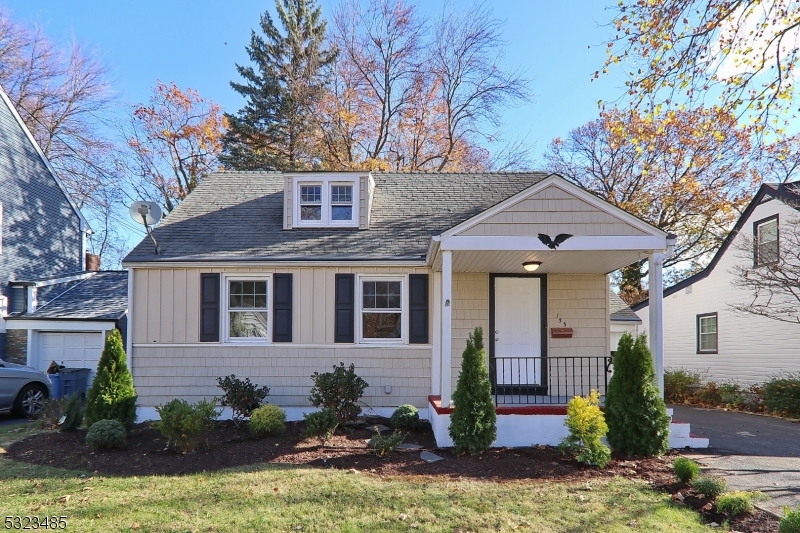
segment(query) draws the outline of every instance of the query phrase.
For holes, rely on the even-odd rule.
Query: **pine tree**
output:
[[[455,406],[451,416],[449,431],[450,437],[453,439],[456,453],[476,454],[488,449],[496,438],[496,413],[491,394],[491,386],[485,363],[486,354],[484,349],[482,328],[478,327],[469,335],[466,348],[463,353],[461,370],[453,397]]]
[[[235,115],[225,114],[230,127],[223,139],[224,150],[220,160],[227,168],[239,170],[300,170],[310,168],[313,158],[314,105],[323,95],[325,70],[335,59],[335,51],[324,49],[326,22],[321,19],[321,8],[316,5],[316,0],[276,0],[278,16],[287,35],[281,34],[267,11],[263,14],[260,21],[261,35],[252,30],[250,43],[246,49],[254,66],[235,65],[244,83],[231,82],[231,87],[246,99],[246,105]]]
[[[605,417],[608,428],[607,439],[612,448],[627,455],[656,456],[665,453],[669,445],[669,431],[670,419],[658,388],[651,354],[644,334],[638,336],[635,341],[629,333],[625,333],[620,340],[614,359],[614,373],[609,382],[605,402]]]
[[[119,330],[110,330],[106,337],[105,344],[92,385],[88,393],[86,407],[84,416],[89,426],[98,421],[106,419],[119,421],[129,431],[133,425],[136,417],[136,404],[137,396],[134,388],[132,376],[126,364],[126,356]]]

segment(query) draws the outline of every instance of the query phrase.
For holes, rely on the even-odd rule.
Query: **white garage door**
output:
[[[71,332],[67,333],[49,332],[41,332],[38,339],[39,348],[38,369],[46,371],[52,360],[67,367],[87,368],[91,369],[89,380],[93,378],[99,361],[103,346],[103,334],[99,332]]]

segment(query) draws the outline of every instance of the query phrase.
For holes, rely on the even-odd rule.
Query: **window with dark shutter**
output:
[[[355,343],[355,274],[335,274],[335,343]]]
[[[279,274],[275,273],[273,277],[273,342],[292,342],[292,274],[283,273]]]
[[[200,342],[219,342],[220,338],[220,330],[219,326],[220,318],[220,274],[216,273],[202,273],[201,278],[201,325]]]
[[[429,340],[428,282],[428,274],[411,274],[409,277],[409,344],[427,344]]]

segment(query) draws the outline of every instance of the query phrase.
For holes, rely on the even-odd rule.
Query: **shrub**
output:
[[[331,408],[325,408],[321,410],[303,415],[306,423],[306,428],[303,434],[305,438],[318,437],[323,442],[327,440],[332,436],[339,424],[339,419]]]
[[[677,457],[673,463],[673,471],[680,482],[687,483],[698,477],[700,473],[700,466],[694,461],[684,457]]]
[[[780,415],[787,416],[800,417],[800,373],[795,373],[774,377],[763,386],[764,399],[764,403],[768,411]]]
[[[714,381],[709,381],[699,388],[696,393],[696,398],[700,403],[710,405],[720,405],[722,402],[722,397],[720,393],[719,385]]]
[[[270,404],[265,404],[252,412],[249,424],[250,430],[252,433],[259,437],[271,435],[279,435],[285,433],[286,427],[285,428],[286,414],[280,407]]]
[[[608,426],[608,440],[612,448],[629,455],[654,456],[663,454],[668,448],[668,443],[670,419],[658,388],[651,354],[646,344],[646,336],[642,334],[637,337],[635,343],[630,333],[624,333],[620,341],[614,360],[614,373],[609,381],[606,397],[605,419]]]
[[[344,363],[340,362],[339,366],[333,365],[334,371],[320,374],[315,372],[311,377],[314,383],[310,393],[309,400],[314,406],[333,410],[340,423],[355,420],[361,412],[361,408],[357,404],[368,386],[367,382],[355,374],[354,365],[350,364],[349,368],[345,368]]]
[[[64,411],[65,401],[61,398],[50,398],[46,400],[42,409],[36,417],[37,426],[41,429],[46,430],[58,429],[59,425],[58,423]]]
[[[236,425],[242,420],[250,417],[253,411],[259,408],[266,397],[269,393],[269,388],[265,386],[261,387],[251,382],[249,378],[242,380],[231,374],[232,375],[217,378],[218,387],[223,390],[224,394],[219,400],[223,407],[231,407],[233,414],[233,419]]]
[[[161,420],[155,423],[156,427],[167,440],[168,445],[182,452],[194,451],[208,432],[212,429],[214,421],[219,415],[214,402],[203,400],[193,405],[182,399],[175,399],[161,406],[155,406]]]
[[[417,409],[414,405],[406,404],[398,407],[391,416],[390,420],[393,428],[412,429],[419,425],[419,414]]]
[[[76,392],[69,396],[64,405],[63,410],[63,421],[59,425],[59,429],[62,431],[72,431],[78,429],[82,424],[84,416],[84,412],[83,401],[80,393]]]
[[[696,391],[701,385],[702,379],[700,374],[683,368],[666,369],[664,373],[664,378],[665,398],[667,402],[674,403],[683,403],[691,399]]]
[[[88,393],[86,407],[84,415],[88,425],[92,426],[96,422],[100,420],[118,420],[129,431],[136,419],[136,404],[137,396],[135,391],[131,374],[126,363],[126,355],[122,345],[122,340],[119,330],[110,330],[106,337],[105,344],[92,385]]]
[[[746,402],[745,392],[738,383],[732,382],[720,384],[719,389],[720,401],[722,405],[729,406],[735,408],[741,408],[745,406]]]
[[[692,483],[693,488],[699,493],[704,494],[712,499],[716,498],[727,490],[727,483],[725,478],[717,476],[705,476],[697,479]]]
[[[783,507],[784,514],[779,523],[779,533],[800,533],[800,506],[798,506],[797,510],[793,511],[788,507]]]
[[[496,438],[496,413],[491,394],[491,386],[485,363],[485,354],[482,328],[477,327],[469,336],[462,358],[461,370],[453,396],[454,405],[449,428],[449,434],[453,441],[456,453],[478,454],[489,448]]]
[[[94,451],[103,451],[117,449],[121,448],[124,444],[126,437],[126,432],[123,426],[118,420],[108,419],[103,419],[92,424],[86,436],[87,443],[91,446]]]
[[[593,389],[588,397],[575,396],[568,404],[565,424],[569,430],[569,436],[563,439],[559,447],[563,453],[571,453],[579,463],[598,466],[603,469],[611,458],[610,450],[601,440],[608,430],[603,414],[599,407],[599,392]]]
[[[720,494],[716,504],[718,512],[724,513],[732,517],[745,513],[752,513],[754,510],[754,500],[763,499],[763,495],[759,492],[736,491]]]
[[[407,435],[406,433],[396,430],[390,435],[385,436],[380,433],[376,425],[375,430],[376,435],[373,438],[371,444],[376,454],[383,456],[388,452],[394,452],[402,445]]]

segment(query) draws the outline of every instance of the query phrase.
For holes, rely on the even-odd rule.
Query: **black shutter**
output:
[[[428,274],[411,274],[409,277],[409,344],[427,344],[429,341],[428,278]]]
[[[273,342],[292,342],[292,274],[283,273],[273,275],[274,284],[273,291]]]
[[[219,324],[220,320],[220,273],[203,273],[201,276],[201,323],[200,342],[219,342],[220,338]]]
[[[355,274],[335,274],[335,343],[355,343],[354,329],[355,315]]]

